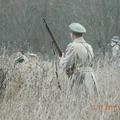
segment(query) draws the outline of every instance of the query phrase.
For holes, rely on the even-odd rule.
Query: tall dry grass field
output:
[[[55,60],[44,61],[40,55],[37,59],[29,58],[29,61],[25,62],[26,63],[19,64],[14,67],[14,61],[16,54],[9,56],[4,52],[0,59],[0,67],[5,71],[7,71],[5,79],[3,83],[0,88],[0,120],[119,120],[120,118],[120,87],[119,89],[120,83],[120,69],[116,68],[113,68],[111,64],[108,64],[107,60],[98,60],[95,64],[94,69],[97,79],[97,87],[99,92],[99,96],[97,98],[93,98],[93,100],[87,100],[83,97],[75,94],[70,88],[71,81],[67,77],[66,75],[59,72],[59,77],[57,80],[56,73]],[[58,86],[58,82],[60,83],[61,89]]]

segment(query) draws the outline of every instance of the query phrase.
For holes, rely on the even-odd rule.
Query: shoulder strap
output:
[[[91,58],[93,58],[91,52],[88,47],[83,44],[82,44],[86,49],[88,54],[90,54]]]
[[[88,55],[88,60],[89,58],[89,54],[91,57],[91,62],[93,61],[93,57],[91,53],[91,52],[87,46],[86,46],[81,42],[84,47],[86,48]],[[91,63],[91,65],[92,67],[93,63]],[[84,43],[86,43],[85,41]]]

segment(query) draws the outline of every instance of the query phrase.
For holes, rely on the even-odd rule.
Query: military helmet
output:
[[[115,42],[118,43],[120,40],[119,36],[113,36],[111,40],[113,41],[111,42]]]
[[[69,25],[69,27],[72,32],[81,33],[86,33],[86,30],[84,26],[78,23],[73,23]]]

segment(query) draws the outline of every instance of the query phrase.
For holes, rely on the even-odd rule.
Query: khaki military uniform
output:
[[[112,46],[112,57],[114,57],[119,58],[120,56],[120,45],[119,44],[115,44],[117,45]]]
[[[112,53],[112,57],[115,58],[115,59],[120,57],[120,40],[119,36],[113,36],[111,40]]]
[[[92,64],[94,56],[93,50],[91,46],[87,43],[86,42],[83,37],[76,39],[71,43],[67,46],[66,52],[64,56],[60,59],[60,67],[63,71],[67,71],[67,73],[70,79],[72,79],[71,89],[72,88],[77,88],[77,91],[79,87],[80,89],[79,94],[84,91],[85,95],[92,96],[93,96],[97,93],[96,84],[96,79],[92,68]],[[70,70],[70,74],[69,72]]]
[[[112,45],[112,60],[111,58],[113,68],[119,68],[120,66],[120,45],[118,44],[114,44],[116,45]]]

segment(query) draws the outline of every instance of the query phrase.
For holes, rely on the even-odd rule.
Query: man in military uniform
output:
[[[120,66],[120,40],[119,36],[113,36],[111,40],[111,44],[112,50],[111,48],[112,52],[112,59],[111,59],[113,67],[115,68],[119,68]]]
[[[70,39],[71,37],[72,42],[68,44],[66,51],[66,52],[60,59],[60,67],[62,70],[66,72],[70,79],[72,79],[71,89],[73,89],[73,87],[78,88],[82,88],[79,92],[80,95],[84,88],[85,94],[86,95],[92,97],[97,94],[96,80],[95,77],[92,67],[94,56],[93,50],[90,44],[89,44],[84,40],[83,35],[86,31],[85,27],[78,23],[73,23],[69,25],[70,31],[71,29],[70,35]]]
[[[113,36],[111,41],[112,51],[112,57],[120,57],[120,40],[119,36]]]

